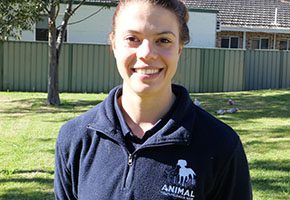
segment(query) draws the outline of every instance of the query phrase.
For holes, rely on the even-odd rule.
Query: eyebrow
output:
[[[171,31],[162,31],[164,32],[159,32],[154,35],[169,35],[167,34],[172,35],[175,37],[176,37],[176,34]],[[140,32],[133,30],[127,30],[126,32],[130,33],[139,34],[140,34]]]
[[[162,35],[167,34],[173,35],[175,38],[176,36],[173,32],[169,31],[165,31],[160,33],[156,34],[158,35]]]

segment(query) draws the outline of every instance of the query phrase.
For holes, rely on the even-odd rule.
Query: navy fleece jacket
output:
[[[252,195],[248,165],[242,145],[238,136],[232,129],[203,110],[195,106],[192,102],[187,91],[181,86],[173,85],[173,92],[177,94],[178,104],[172,113],[171,117],[163,127],[150,137],[137,149],[132,154],[128,151],[119,121],[114,108],[114,96],[119,87],[113,89],[104,101],[80,116],[69,121],[61,128],[56,145],[54,187],[56,199],[64,200],[68,199],[93,200],[162,200],[169,199],[204,200],[247,200],[252,199]]]

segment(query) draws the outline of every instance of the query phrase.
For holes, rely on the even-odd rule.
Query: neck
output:
[[[123,92],[122,96],[118,100],[119,106],[121,107],[125,120],[135,136],[142,138],[147,130],[151,129],[164,115],[168,112],[175,100],[175,96],[172,91],[170,86],[167,90],[157,94],[145,95],[141,96],[123,87]]]

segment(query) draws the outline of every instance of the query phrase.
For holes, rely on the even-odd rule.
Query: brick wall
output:
[[[217,32],[216,47],[220,48],[221,46],[221,41],[222,37],[226,37],[235,36],[239,37],[239,48],[242,48],[243,40],[243,33],[241,32]]]
[[[246,43],[246,47],[247,49],[251,49],[252,44],[252,40],[256,38],[268,38],[269,40],[269,49],[273,49],[274,41],[274,35],[273,33],[269,33],[251,32],[247,32],[246,34],[247,38]],[[221,46],[221,41],[222,37],[236,36],[239,37],[239,48],[242,48],[243,46],[243,32],[237,32],[224,31],[220,32],[217,32],[216,47],[220,48]],[[290,38],[290,34],[278,34],[277,32],[276,37],[276,45],[275,49],[280,49],[280,41],[284,40],[289,40]]]

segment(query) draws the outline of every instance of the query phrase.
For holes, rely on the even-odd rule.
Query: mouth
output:
[[[160,73],[163,69],[162,68],[160,69],[155,69],[157,68],[151,69],[153,68],[149,69],[151,68],[144,69],[146,68],[140,68],[136,69],[138,68],[134,68],[132,69],[134,73],[137,73],[143,75],[152,75]]]

